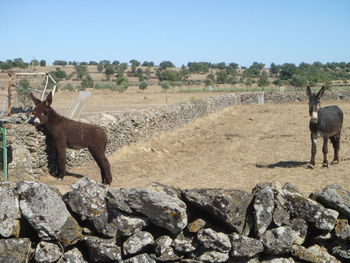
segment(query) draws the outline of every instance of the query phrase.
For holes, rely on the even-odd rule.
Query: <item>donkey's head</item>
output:
[[[52,108],[50,106],[52,102],[52,92],[50,92],[47,97],[46,100],[42,101],[38,99],[31,93],[30,92],[30,96],[33,101],[35,105],[34,112],[35,118],[37,118],[39,119],[41,124],[45,124],[48,120],[48,115],[51,110],[52,112]]]
[[[319,91],[317,94],[313,93],[310,88],[311,87],[307,87],[306,91],[309,99],[309,109],[310,121],[314,123],[317,123],[318,119],[318,113],[320,106],[320,100],[322,96],[323,96],[325,91],[325,87],[323,86]]]

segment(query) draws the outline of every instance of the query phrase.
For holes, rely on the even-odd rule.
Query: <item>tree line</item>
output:
[[[121,90],[126,89],[129,84],[128,77],[137,77],[140,83],[139,88],[143,89],[147,88],[153,70],[156,77],[166,89],[179,83],[186,83],[190,74],[206,74],[204,82],[206,86],[218,84],[242,84],[248,86],[255,84],[262,87],[270,85],[291,85],[295,87],[312,86],[320,83],[326,87],[330,86],[332,81],[337,80],[342,80],[345,84],[350,78],[350,62],[335,62],[327,63],[315,62],[311,64],[302,62],[298,65],[291,63],[285,63],[280,65],[272,63],[268,67],[264,63],[254,62],[248,67],[239,66],[239,64],[233,62],[229,63],[223,62],[218,63],[204,62],[189,62],[180,68],[175,68],[175,65],[170,61],[162,61],[158,66],[152,61],[145,61],[142,63],[134,58],[128,62],[113,61],[107,60],[83,62],[59,60],[54,60],[53,65],[57,66],[56,70],[49,73],[58,81],[71,79],[74,77],[82,82],[78,88],[83,89],[95,87],[92,79],[87,69],[87,65],[96,65],[98,72],[105,74],[107,82],[112,79],[116,84],[114,89]],[[12,60],[0,61],[0,70],[10,70],[15,67],[26,68],[33,66],[46,66],[46,61],[33,59],[30,63],[26,63],[20,57]],[[63,68],[68,65],[73,65],[76,71],[71,74],[67,75]],[[112,89],[108,83],[96,85],[101,89],[108,88]],[[126,72],[129,65],[131,70]],[[73,87],[67,87],[68,90]]]

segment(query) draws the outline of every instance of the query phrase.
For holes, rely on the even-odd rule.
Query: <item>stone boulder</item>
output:
[[[45,241],[41,241],[37,246],[35,250],[35,257],[34,257],[36,262],[45,263],[51,263],[55,262],[60,258],[61,258],[63,253],[61,248],[58,244],[50,243]]]
[[[121,261],[121,249],[116,244],[115,239],[104,239],[97,237],[94,236],[84,237],[84,244],[87,250],[89,258],[89,262],[112,262]]]
[[[260,239],[263,244],[265,248],[264,252],[267,254],[274,255],[281,255],[291,253],[293,245],[296,241],[300,239],[299,233],[288,226],[282,226],[277,228],[269,230],[268,230],[262,235]]]
[[[74,248],[64,253],[63,258],[63,262],[66,263],[88,263],[83,257],[82,253],[76,248]]]
[[[247,210],[252,198],[251,195],[244,191],[238,190],[210,189],[192,189],[188,190],[184,190],[183,193],[185,199],[188,202],[216,218],[221,222],[225,224],[232,230],[242,233],[245,224],[246,214]]]
[[[258,236],[260,236],[265,233],[265,232],[272,222],[275,205],[274,194],[273,189],[270,187],[265,187],[255,193],[253,206],[255,211],[255,229]]]
[[[297,258],[308,262],[317,263],[341,263],[341,261],[337,259],[333,256],[329,254],[327,250],[325,248],[318,245],[314,245],[308,248],[307,248],[300,246],[295,247],[293,250],[293,256]]]
[[[217,251],[206,251],[198,257],[198,260],[201,262],[216,263],[220,263],[227,262],[228,258],[229,260],[229,255],[230,254]]]
[[[9,237],[18,237],[20,229],[20,221],[21,215],[19,205],[19,197],[14,184],[6,183],[0,183],[0,237],[8,238]]]
[[[178,193],[173,189],[169,187],[157,184],[154,184],[143,189],[139,188],[131,189],[128,194],[128,205],[134,210],[144,215],[155,225],[168,230],[173,234],[177,234],[187,226],[187,212],[186,214],[187,207],[185,203],[178,197]]]
[[[29,261],[31,250],[31,241],[27,238],[11,238],[9,239],[0,239],[0,262],[13,263],[26,263]]]
[[[235,258],[250,258],[254,257],[263,251],[264,249],[262,242],[256,239],[243,236],[237,233],[232,233],[230,236],[231,241],[232,245],[231,256]]]
[[[123,244],[123,254],[127,256],[133,255],[138,253],[150,246],[154,244],[154,239],[151,233],[144,231],[139,231],[127,239]]]
[[[71,191],[65,195],[64,199],[67,205],[82,221],[86,221],[101,235],[108,237],[116,237],[116,230],[115,226],[111,222],[111,218],[114,218],[114,215],[110,215],[107,210],[107,201],[106,203],[107,188],[102,184],[94,181],[86,177],[84,177],[75,183],[71,186]]]
[[[322,231],[329,232],[333,230],[335,226],[339,214],[337,211],[323,207],[322,205],[311,199],[307,198],[299,193],[298,193],[284,190],[280,191],[281,197],[285,199],[285,205],[289,213],[293,217],[302,218],[312,225],[315,228]]]
[[[136,256],[135,256],[131,258],[123,260],[123,261],[120,262],[122,263],[155,263],[157,262],[153,259],[147,254],[141,254]]]
[[[23,215],[33,228],[37,231],[38,235],[42,240],[47,241],[57,240],[65,246],[73,245],[79,241],[82,237],[82,229],[68,211],[57,189],[40,183],[23,181],[18,183],[18,190],[20,201],[20,208]]]
[[[343,215],[350,219],[350,192],[344,189],[341,186],[333,184],[327,186],[321,191],[316,191],[311,194],[310,197],[318,202],[322,204],[326,207],[331,208],[337,211]]]
[[[228,253],[231,249],[231,244],[229,236],[223,233],[217,232],[210,228],[207,228],[200,230],[197,235],[197,238],[200,243],[203,247],[225,253]]]

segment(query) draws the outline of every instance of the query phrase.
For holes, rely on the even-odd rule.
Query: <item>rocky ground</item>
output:
[[[240,190],[199,188],[182,190],[159,184],[154,184],[145,188],[111,190],[100,184],[87,178],[83,178],[73,184],[70,191],[63,196],[53,187],[38,182],[0,183],[0,199],[2,203],[0,210],[0,262],[99,262],[238,262],[255,263],[330,262],[334,263],[350,261],[350,228],[349,224],[350,212],[350,192],[336,185],[329,185],[306,197],[292,184],[266,183],[257,185],[250,193]]]

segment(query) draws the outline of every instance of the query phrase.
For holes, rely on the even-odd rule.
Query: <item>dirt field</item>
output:
[[[197,120],[185,126],[168,133],[155,136],[151,141],[122,148],[109,158],[111,164],[114,181],[111,188],[128,187],[141,187],[153,182],[157,182],[183,188],[204,187],[211,187],[234,188],[249,191],[258,183],[276,180],[282,183],[289,182],[294,184],[307,194],[314,190],[334,182],[350,190],[350,121],[345,117],[340,156],[341,160],[340,164],[321,169],[322,157],[322,140],[318,142],[317,164],[315,169],[305,169],[310,157],[310,134],[308,128],[308,106],[305,102],[297,104],[267,105],[241,105],[229,108]],[[49,175],[42,176],[42,181],[56,186],[63,192],[69,191],[71,184],[84,174],[100,182],[99,170],[94,162],[88,166],[72,168],[62,182]],[[350,102],[336,102],[343,110],[345,114],[350,111]],[[329,161],[333,159],[333,149],[329,144]],[[326,101],[323,106],[333,104]]]

